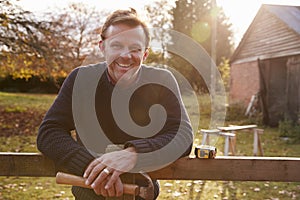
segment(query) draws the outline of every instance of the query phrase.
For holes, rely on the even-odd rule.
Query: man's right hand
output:
[[[109,175],[103,182],[97,185],[95,184],[94,186],[92,183],[92,187],[95,193],[99,195],[101,195],[105,197],[118,197],[123,195],[123,184],[119,176],[113,185],[113,186],[107,189],[105,187],[108,181],[111,177],[111,175]]]
[[[91,186],[94,190],[96,194],[100,194],[104,196],[121,196],[123,193],[123,185],[120,179],[120,175],[131,170],[135,166],[137,157],[134,147],[129,147],[129,148],[119,151],[112,152],[104,154],[100,157],[93,160],[89,165],[85,171],[84,176],[87,179],[86,184]]]

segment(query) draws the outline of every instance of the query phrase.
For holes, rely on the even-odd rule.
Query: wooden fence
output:
[[[272,181],[295,182],[300,182],[300,158],[288,157],[249,157],[231,156],[225,157],[221,156],[213,159],[182,158],[170,165],[157,171],[151,172],[148,174],[153,178],[163,180],[214,180],[237,181]],[[44,177],[54,177],[56,173],[53,162],[42,155],[38,153],[14,153],[0,152],[0,176],[21,176]]]
[[[249,157],[231,156],[225,157],[221,156],[214,159],[182,158],[167,167],[149,173],[150,177],[160,180],[213,180],[236,181],[269,181],[292,182],[300,182],[300,158],[288,157]],[[54,177],[56,174],[53,162],[42,155],[38,153],[12,153],[2,152],[0,155],[0,176],[19,176],[42,177]]]

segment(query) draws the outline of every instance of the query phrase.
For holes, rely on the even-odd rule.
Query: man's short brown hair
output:
[[[111,15],[108,16],[103,26],[102,25],[101,35],[101,39],[104,40],[106,39],[106,33],[109,26],[119,24],[125,24],[131,27],[143,26],[142,27],[146,37],[146,48],[149,46],[150,38],[149,30],[146,24],[138,18],[136,10],[132,8],[128,9],[130,10],[118,10],[114,11]]]

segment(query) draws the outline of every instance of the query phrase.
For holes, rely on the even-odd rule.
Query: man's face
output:
[[[128,26],[124,24],[117,24],[110,26],[107,30],[106,35],[106,39],[100,43],[100,47],[104,54],[106,61],[108,64],[108,72],[111,78],[116,82],[122,78],[122,80],[131,82],[135,79],[142,63],[146,58],[148,54],[145,44],[146,38],[143,30],[141,26],[138,26],[134,28]]]

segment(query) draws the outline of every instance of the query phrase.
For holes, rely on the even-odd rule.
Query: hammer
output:
[[[146,179],[148,184],[148,187],[141,187],[137,185],[133,184],[123,184],[123,193],[126,194],[137,196],[139,196],[145,199],[146,200],[153,200],[154,198],[154,187],[151,179],[147,174],[141,173]],[[56,183],[59,184],[64,184],[82,187],[92,189],[91,186],[85,184],[86,179],[82,177],[74,175],[61,172],[56,173]]]

